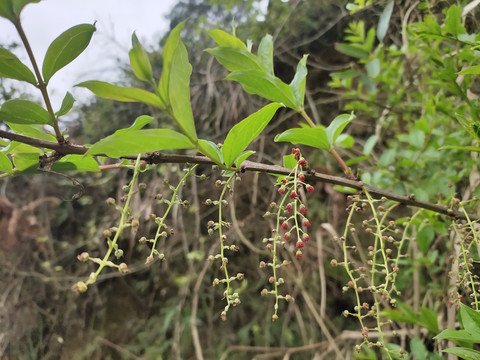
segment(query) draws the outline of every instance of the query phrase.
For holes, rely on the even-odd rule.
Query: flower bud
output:
[[[88,289],[87,285],[83,281],[79,281],[72,287],[72,291],[73,289],[77,294],[80,293],[85,293]]]
[[[298,240],[296,244],[296,248],[299,249],[303,248],[304,246],[304,245],[303,241],[299,240]]]
[[[145,263],[147,265],[153,262],[154,261],[154,257],[151,255],[147,257]]]
[[[129,271],[128,267],[126,263],[121,263],[118,268],[119,272],[123,274],[125,274],[129,272]]]
[[[299,248],[296,252],[295,256],[297,259],[301,259],[303,255],[301,250]]]
[[[309,184],[306,188],[306,190],[308,193],[312,193],[314,191],[314,187],[310,185]]]
[[[77,256],[77,259],[82,262],[84,262],[88,261],[89,257],[89,254],[87,252],[83,252]]]

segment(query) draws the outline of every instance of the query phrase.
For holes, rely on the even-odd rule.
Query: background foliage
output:
[[[162,215],[169,205],[157,199],[168,199],[183,175],[183,164],[160,164],[141,174],[145,189],[131,197],[130,209],[140,223],[122,233],[118,243],[131,272],[126,276],[113,271],[100,274],[95,285],[79,297],[69,289],[95,268],[93,263],[78,263],[77,255],[84,252],[101,257],[107,250],[104,231],[118,225],[120,213],[105,201],[111,197],[119,205],[134,171],[124,167],[88,172],[69,173],[86,189],[82,198],[70,201],[77,190],[70,179],[48,173],[3,177],[1,186],[0,225],[4,235],[0,246],[2,309],[0,352],[4,358],[180,359],[213,358],[361,358],[400,357],[400,347],[414,359],[443,359],[447,339],[455,339],[457,355],[469,359],[478,341],[475,313],[460,307],[462,332],[458,334],[457,307],[461,301],[478,311],[477,290],[476,268],[478,253],[475,225],[452,221],[431,211],[383,203],[365,207],[347,221],[352,202],[340,188],[324,183],[313,184],[316,192],[301,200],[308,206],[310,240],[300,261],[292,251],[282,251],[282,257],[293,263],[278,270],[285,281],[282,290],[297,301],[280,303],[278,322],[272,322],[273,296],[260,297],[270,275],[258,265],[269,256],[262,241],[275,226],[275,218],[263,216],[279,198],[275,177],[248,171],[233,185],[234,193],[223,213],[232,226],[225,232],[240,249],[228,258],[230,274],[244,273],[245,280],[235,285],[243,303],[229,310],[227,321],[221,321],[223,288],[210,286],[221,273],[218,262],[204,261],[219,251],[219,244],[208,234],[210,220],[217,218],[216,208],[207,205],[207,199],[218,200],[222,191],[212,180],[226,180],[209,165],[200,164],[195,171],[208,179],[191,177],[177,195],[188,204],[174,204],[166,222],[171,235],[158,241],[166,260],[144,265],[148,250],[137,242],[141,236],[153,237],[158,229],[150,214]],[[224,80],[229,73],[211,54],[216,45],[207,31],[216,28],[235,33],[240,40],[252,39],[254,54],[266,33],[272,34],[274,74],[289,85],[304,54],[308,54],[304,107],[314,125],[327,127],[336,116],[354,111],[357,117],[345,130],[356,141],[353,147],[338,148],[341,155],[365,183],[420,200],[462,207],[477,215],[474,199],[480,179],[477,171],[478,111],[478,9],[462,14],[469,7],[466,1],[381,2],[269,1],[266,15],[259,12],[258,1],[181,0],[170,15],[172,31],[187,17],[182,36],[193,71],[190,82],[191,101],[197,138],[223,143],[232,127],[267,104],[263,98],[244,91],[238,82]],[[69,139],[81,144],[92,144],[130,125],[142,113],[154,117],[145,129],[175,128],[166,112],[153,105],[97,99],[74,110],[77,120],[69,126]],[[391,297],[379,301],[373,292],[359,292],[363,279],[353,285],[344,267],[345,254],[355,272],[368,265],[372,243],[368,221],[378,215],[385,215],[385,236],[400,240],[396,227],[409,236],[403,248],[392,247],[394,255],[402,254]],[[292,146],[273,141],[276,135],[298,126],[303,117],[286,103],[249,148],[256,151],[254,161],[279,165]],[[365,303],[382,305],[381,319],[392,322],[382,335],[371,331],[367,339],[374,344],[381,339],[398,352],[389,354],[367,345],[359,321],[343,312],[355,314],[358,293]],[[301,152],[317,172],[343,176],[342,168],[326,152],[301,145]],[[137,78],[151,76],[139,57],[140,74],[126,66],[124,84],[152,91],[152,85]],[[153,76],[157,78],[164,67],[162,55],[167,47],[167,35],[148,56]],[[37,163],[41,151],[29,153],[20,147],[12,155],[16,166],[24,170]],[[20,97],[17,90],[1,83],[1,103]],[[45,79],[53,75],[61,64],[56,63],[42,73]],[[9,124],[12,131],[32,136],[16,123]],[[8,122],[9,108],[2,105],[1,117]],[[365,317],[365,327],[375,328],[374,318]],[[83,163],[84,170],[97,170],[93,164]],[[347,250],[338,239],[347,234]],[[93,31],[91,26],[71,31]],[[9,142],[1,140],[4,151]]]

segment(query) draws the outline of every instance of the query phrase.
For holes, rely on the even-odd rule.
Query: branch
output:
[[[370,194],[380,198],[385,197],[391,200],[396,201],[406,206],[412,206],[429,210],[452,217],[466,220],[465,215],[459,211],[446,206],[432,203],[415,199],[414,195],[406,196],[383,190],[372,186],[366,185],[362,182],[317,172],[311,170],[305,174],[306,180],[313,182],[320,182],[349,187],[360,191],[366,189]],[[148,162],[155,163],[194,163],[215,164],[210,159],[204,156],[172,155],[155,153],[144,159]],[[271,165],[245,160],[240,167],[240,171],[255,171],[274,174],[287,175],[291,174],[291,169],[275,165]],[[479,220],[479,217],[474,215],[468,215],[472,221]]]
[[[76,154],[84,154],[88,149],[87,147],[79,145],[70,144],[68,141],[61,143],[39,139],[17,134],[4,130],[0,130],[0,137],[14,141],[20,142],[25,144],[40,148],[45,148],[49,149],[54,150],[63,155]]]
[[[418,200],[412,195],[406,196],[387,191],[371,186],[363,184],[363,182],[320,173],[311,170],[305,174],[307,181],[314,182],[320,182],[349,187],[360,191],[365,189],[372,195],[379,197],[385,197],[391,200],[396,201],[406,206],[412,206],[429,210],[455,218],[466,220],[466,215],[459,211],[446,206]],[[53,150],[62,156],[70,154],[84,154],[89,149],[85,146],[72,144],[68,142],[60,143],[38,139],[17,134],[0,129],[0,137],[34,146]],[[150,164],[169,163],[182,163],[203,164],[216,165],[209,157],[202,156],[171,154],[164,154],[157,152],[151,154],[143,155],[141,159]],[[239,170],[242,172],[247,171],[255,171],[274,174],[285,175],[290,175],[291,169],[275,165],[270,165],[246,160],[242,164]],[[480,219],[477,215],[468,214],[471,221],[476,221]],[[136,156],[126,156],[121,158],[136,160]]]

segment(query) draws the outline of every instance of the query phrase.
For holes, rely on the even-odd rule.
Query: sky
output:
[[[96,23],[97,30],[94,34],[89,47],[74,61],[54,75],[49,85],[51,95],[54,103],[60,103],[66,91],[70,91],[77,100],[86,101],[90,94],[86,89],[72,88],[77,83],[87,80],[101,80],[113,82],[120,73],[115,71],[116,59],[122,59],[124,64],[128,62],[128,52],[131,46],[131,35],[135,31],[137,36],[148,51],[168,30],[169,22],[165,17],[179,0],[43,0],[39,3],[27,5],[22,12],[21,17],[23,26],[37,60],[41,67],[46,50],[50,43],[64,31],[73,26],[83,23]],[[4,46],[13,42],[20,43],[20,39],[13,25],[5,19],[0,18],[0,45]],[[30,64],[22,47],[18,47],[13,52],[25,63],[31,68]]]

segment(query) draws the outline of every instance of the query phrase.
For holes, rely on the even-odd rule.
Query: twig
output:
[[[371,186],[363,184],[363,182],[325,174],[316,172],[312,170],[305,175],[307,181],[328,183],[352,188],[360,191],[364,188],[372,195],[378,197],[384,197],[406,206],[412,206],[429,210],[456,218],[466,220],[466,216],[461,212],[446,206],[418,200],[412,195],[406,196],[387,191]],[[33,138],[17,134],[2,130],[0,130],[0,137],[20,142],[37,147],[51,149],[63,155],[74,154],[83,154],[87,152],[88,148],[81,145],[76,145],[66,142],[60,143]],[[169,163],[183,163],[206,164],[214,165],[213,161],[207,157],[203,156],[172,154],[164,154],[157,152],[148,155],[144,155],[140,158],[150,164]],[[239,170],[244,171],[255,171],[280,175],[288,175],[292,171],[290,169],[275,165],[271,165],[245,160]],[[468,215],[472,221],[477,221],[480,219],[477,215]],[[125,156],[124,159],[128,159],[135,160],[137,156]]]

